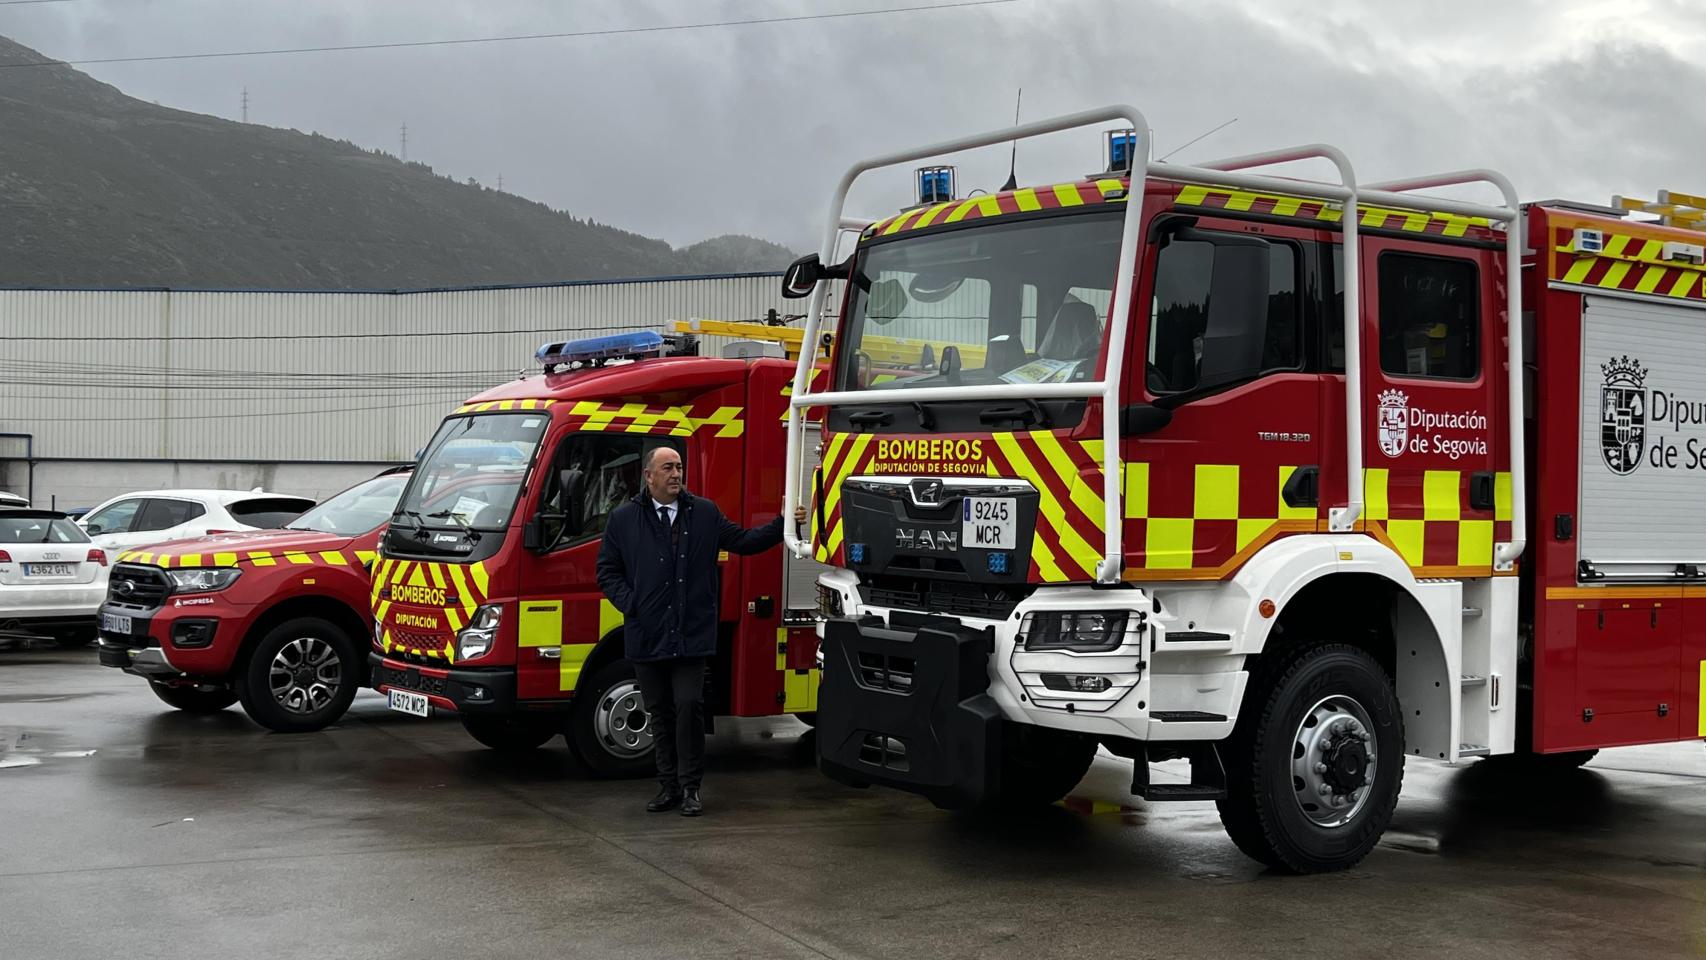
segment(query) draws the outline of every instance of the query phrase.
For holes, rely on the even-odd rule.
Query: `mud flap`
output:
[[[942,809],[975,806],[1000,794],[1001,723],[1000,711],[988,693],[987,663],[994,639],[991,630],[970,630],[951,618],[895,614],[887,625],[878,620],[831,619],[825,623],[823,646],[824,662],[817,713],[819,768],[830,778],[855,786],[884,785],[920,795]]]

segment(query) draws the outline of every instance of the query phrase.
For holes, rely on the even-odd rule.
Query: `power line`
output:
[[[87,343],[92,340],[103,342],[160,342],[287,340],[342,340],[456,336],[487,336],[516,334],[557,336],[565,340],[576,331],[565,331],[561,326],[545,328],[450,330],[448,331],[410,331],[371,333],[183,335],[14,335],[8,332],[3,339],[7,341],[59,342]]]
[[[203,414],[140,416],[99,416],[100,422],[136,422],[191,421],[328,414],[372,413],[429,407],[445,408],[447,404],[442,399],[412,403],[388,404],[367,409],[344,406],[307,410],[273,411],[225,414]],[[20,417],[8,416],[4,422],[16,424],[67,422],[90,423],[91,415],[64,417]]]
[[[23,5],[52,3],[75,2],[75,0],[0,0],[0,5]]]
[[[482,44],[554,39],[569,39],[683,31],[835,19],[845,19],[1010,4],[1022,0],[957,0],[950,2],[869,10],[752,18],[745,19],[565,32],[439,40],[374,43],[142,56],[30,61],[0,65],[4,68],[173,61],[244,57]],[[0,0],[0,2],[50,2],[50,0]]]

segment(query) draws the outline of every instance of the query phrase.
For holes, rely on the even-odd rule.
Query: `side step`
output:
[[[1484,745],[1470,744],[1459,744],[1458,755],[1459,758],[1475,757],[1485,757],[1490,755],[1490,748]]]
[[[1227,783],[1224,768],[1218,755],[1217,744],[1212,741],[1183,743],[1184,752],[1191,765],[1191,783],[1151,783],[1147,744],[1138,750],[1134,762],[1132,793],[1150,802],[1175,801],[1209,801],[1223,799],[1227,797]]]

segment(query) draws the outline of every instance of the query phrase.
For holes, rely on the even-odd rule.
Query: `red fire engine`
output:
[[[1706,523],[1695,520],[1706,448],[1706,252],[1700,233],[1555,201],[1522,207],[1506,178],[1481,170],[1363,185],[1341,151],[1319,144],[1194,166],[1145,161],[1147,123],[1135,109],[1118,106],[873,159],[849,169],[832,204],[825,250],[790,267],[785,293],[810,296],[791,408],[824,411],[821,439],[791,422],[785,511],[801,498],[802,455],[820,443],[821,467],[810,474],[813,538],[788,545],[836,567],[824,575],[820,767],[837,780],[913,790],[944,806],[1054,802],[1078,782],[1099,746],[1135,761],[1133,792],[1150,800],[1215,800],[1230,838],[1251,857],[1295,872],[1339,869],[1360,861],[1389,823],[1407,756],[1448,762],[1515,753],[1538,765],[1579,765],[1600,747],[1706,737]],[[1111,120],[1108,172],[1081,181],[954,199],[949,167],[920,168],[920,204],[879,222],[844,220],[846,190],[863,171]],[[1334,169],[1332,183],[1279,178],[1259,168],[1312,158]],[[1439,199],[1416,191],[1491,184],[1502,204]],[[1149,760],[1189,759],[1190,783],[1151,782]],[[846,281],[832,339],[819,326],[830,280]],[[838,229],[862,230],[852,257],[831,265]],[[817,345],[830,342],[828,375],[811,384]]]
[[[399,711],[426,716],[433,707],[455,711],[474,738],[496,749],[533,749],[560,732],[588,767],[610,776],[650,772],[652,736],[631,667],[622,655],[622,614],[601,596],[593,568],[608,513],[641,490],[640,463],[647,450],[665,444],[683,453],[689,487],[745,526],[761,525],[777,514],[792,364],[780,359],[735,359],[662,355],[685,347],[650,331],[544,345],[537,356],[545,374],[512,382],[475,397],[447,417],[424,452],[382,543],[373,578],[374,647],[369,657],[374,685]],[[816,697],[813,562],[790,560],[779,549],[753,557],[721,557],[722,633],[708,702],[714,713],[749,717],[791,713],[810,721]]]

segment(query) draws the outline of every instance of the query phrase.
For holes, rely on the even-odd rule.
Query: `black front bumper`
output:
[[[920,794],[941,808],[973,807],[999,794],[1002,724],[999,709],[988,693],[987,664],[994,640],[991,631],[969,629],[949,618],[896,613],[887,625],[878,620],[829,619],[824,626],[824,662],[817,715],[818,767],[831,778],[855,786],[878,784]]]
[[[518,709],[516,698],[516,674],[513,668],[423,668],[416,666],[399,666],[395,660],[388,664],[382,654],[369,651],[368,660],[372,687],[377,690],[383,687],[394,688],[441,697],[451,702],[456,710],[463,713],[508,713]],[[423,669],[446,673],[443,677],[423,673]]]

